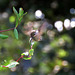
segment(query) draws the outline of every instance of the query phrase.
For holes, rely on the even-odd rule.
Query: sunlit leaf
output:
[[[7,65],[6,67],[11,68],[12,68],[19,64],[18,62],[14,61],[13,62]]]
[[[15,27],[14,32],[15,38],[18,39],[18,32],[16,28]]]
[[[32,57],[23,57],[23,59],[28,60],[32,59],[30,58]]]
[[[31,56],[29,56],[29,52],[25,52],[20,55],[23,56],[23,59],[28,60],[32,59],[31,58]]]
[[[29,55],[32,56],[34,52],[34,49],[30,49],[29,51]]]
[[[7,70],[9,68],[6,68],[7,65],[10,64],[10,60],[12,59],[13,61],[12,57],[7,57],[6,60],[5,60],[1,62],[0,61],[1,66],[0,64],[0,70]],[[5,66],[6,67],[4,67],[4,66]]]
[[[0,34],[0,38],[4,39],[8,38],[8,35],[6,35]]]
[[[25,52],[21,54],[23,56],[24,55],[28,56],[29,54],[29,52]]]

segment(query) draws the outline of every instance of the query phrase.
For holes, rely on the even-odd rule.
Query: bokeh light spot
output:
[[[15,22],[15,16],[11,16],[10,15],[9,20],[11,23]]]
[[[44,15],[41,10],[36,10],[35,14],[35,18],[40,19],[44,18]]]
[[[70,11],[71,14],[75,14],[75,9],[73,8],[71,8]]]
[[[69,19],[65,19],[64,22],[64,26],[68,31],[70,28],[70,20]]]
[[[61,21],[57,21],[54,23],[55,29],[56,27],[59,32],[63,31],[63,22]]]

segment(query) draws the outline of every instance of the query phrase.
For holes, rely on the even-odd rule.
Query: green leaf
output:
[[[31,56],[29,56],[29,52],[25,52],[20,55],[23,56],[23,59],[28,60],[32,59],[31,58]]]
[[[30,49],[29,52],[29,56],[32,56],[34,52],[34,49]]]
[[[23,15],[24,11],[23,8],[19,8],[19,18]]]
[[[15,38],[18,39],[18,32],[16,28],[15,27],[14,32]]]
[[[27,12],[23,14],[22,14],[20,18],[19,17],[19,22],[20,24],[23,18],[23,16],[27,14]]]
[[[16,11],[15,7],[13,7],[13,10],[15,14],[17,17],[18,19],[19,16],[17,10]]]
[[[11,68],[12,68],[19,64],[18,62],[14,61],[13,62],[7,65],[6,67]]]
[[[27,13],[26,11],[23,15],[23,16],[27,14]]]
[[[7,65],[10,64],[10,60],[13,60],[12,57],[6,57],[6,60],[5,60],[1,62],[0,63],[0,71],[3,70],[1,71],[6,70],[9,68],[6,68]],[[3,67],[4,65],[5,67]]]
[[[28,56],[29,54],[29,52],[25,52],[20,55],[23,56],[23,55]]]
[[[8,35],[6,35],[0,34],[0,38],[4,39],[8,38]]]
[[[32,59],[30,58],[32,57],[23,57],[23,59],[28,60]]]

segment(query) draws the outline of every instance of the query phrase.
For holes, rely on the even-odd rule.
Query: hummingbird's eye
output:
[[[32,40],[36,41],[40,41],[41,40],[41,36],[38,30],[33,31],[31,34],[30,33]]]
[[[31,35],[32,38],[35,34],[36,36],[36,32],[32,32]]]

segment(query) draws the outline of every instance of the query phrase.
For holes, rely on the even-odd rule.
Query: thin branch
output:
[[[22,58],[24,57],[22,56],[15,62],[17,62]]]
[[[1,30],[0,32],[4,32],[12,30],[18,27],[19,23],[18,23],[17,27],[16,27],[9,29],[5,30]]]
[[[32,50],[32,46],[31,44],[31,48]]]
[[[12,29],[2,30],[0,32],[4,32],[9,31],[14,29],[16,28],[10,28]]]

